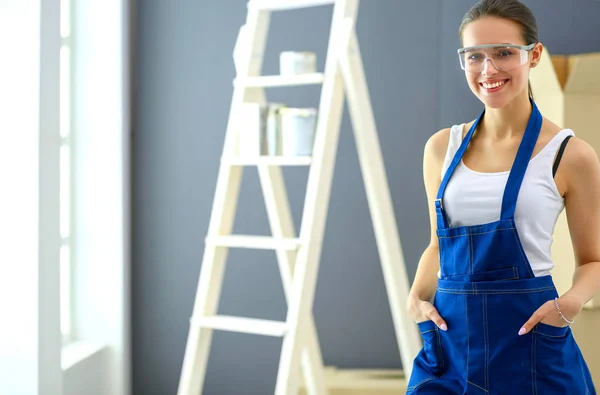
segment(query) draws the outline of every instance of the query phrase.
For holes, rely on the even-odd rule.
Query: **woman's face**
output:
[[[521,94],[527,95],[528,88],[529,72],[532,62],[537,63],[541,54],[541,45],[537,44],[529,53],[523,53],[525,63],[517,62],[515,67],[504,70],[502,66],[508,63],[507,58],[515,59],[520,56],[519,50],[504,51],[488,48],[481,50],[477,55],[467,56],[478,61],[481,66],[465,71],[468,84],[473,93],[487,106],[491,108],[501,108]],[[463,31],[462,39],[464,47],[469,47],[490,44],[506,44],[527,45],[532,44],[523,41],[521,28],[517,23],[509,20],[493,17],[484,17],[467,25]]]

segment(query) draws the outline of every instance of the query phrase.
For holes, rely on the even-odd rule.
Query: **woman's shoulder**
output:
[[[561,179],[570,180],[577,179],[582,175],[586,175],[595,172],[593,170],[597,169],[600,164],[597,152],[590,143],[581,138],[576,136],[576,132],[570,129],[566,129],[559,126],[544,118],[546,132],[551,139],[560,134],[564,134],[565,138],[570,136],[569,140],[564,149],[558,169],[557,178]]]
[[[444,155],[447,150],[448,146],[452,141],[458,137],[457,134],[460,134],[462,129],[463,124],[458,124],[450,127],[444,128],[439,130],[430,136],[426,142],[425,149],[431,153],[435,153],[439,155]]]
[[[457,124],[439,130],[430,136],[427,141],[425,147],[425,154],[430,157],[443,161],[447,153],[450,144],[456,145],[460,143],[464,137],[464,131],[468,129],[473,122],[473,121],[466,123]]]
[[[445,157],[449,142],[452,129],[451,127],[445,128],[439,130],[430,136],[427,140],[424,149],[424,158],[426,161],[443,162]]]
[[[575,174],[582,171],[586,171],[590,169],[590,166],[595,166],[598,161],[598,156],[595,149],[588,142],[581,138],[576,136],[573,134],[565,148],[563,154],[561,161],[561,166],[569,170],[569,173]]]
[[[560,144],[569,136],[568,146],[569,150],[565,150],[563,154],[563,160],[570,158],[573,160],[577,161],[577,156],[581,155],[586,156],[592,155],[596,157],[596,153],[592,146],[583,139],[576,136],[576,132],[571,129],[562,127],[554,123],[545,117],[542,127],[542,133],[540,135],[541,143],[546,144],[553,140],[555,140],[555,144]],[[561,136],[560,141],[555,139],[560,136]]]
[[[595,191],[594,194],[597,198],[597,192],[600,188],[600,161],[594,148],[587,142],[581,138],[573,136],[568,142],[564,150],[555,178],[562,196],[573,195],[583,196],[588,191]]]

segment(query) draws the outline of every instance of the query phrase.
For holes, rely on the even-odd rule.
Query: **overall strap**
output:
[[[527,127],[517,153],[515,160],[511,169],[503,197],[501,212],[501,219],[509,219],[514,218],[516,204],[520,188],[540,132],[543,118],[536,105],[531,99],[532,110]],[[477,127],[485,113],[485,109],[476,120],[463,140],[447,170],[441,182],[435,202],[435,205],[438,229],[445,229],[449,227],[449,222],[443,208],[443,196],[448,183],[455,169],[460,162]]]
[[[435,202],[436,215],[437,219],[437,229],[445,229],[449,227],[449,223],[443,208],[443,196],[448,183],[454,171],[461,160],[476,129],[486,111],[484,109],[476,120],[463,140],[460,146],[456,152],[441,182]]]
[[[532,155],[540,132],[543,119],[535,103],[531,99],[532,108],[532,112],[526,129],[520,145],[507,182],[503,197],[501,215],[502,220],[514,218],[517,200],[522,182]]]

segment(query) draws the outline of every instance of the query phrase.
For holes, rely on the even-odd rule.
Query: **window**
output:
[[[64,344],[72,340],[72,287],[71,283],[72,273],[72,239],[71,235],[72,201],[72,187],[71,182],[72,178],[71,163],[72,154],[71,133],[72,116],[71,95],[72,77],[71,68],[72,62],[71,57],[72,53],[71,16],[71,0],[60,0],[60,32],[61,36],[60,59],[60,134],[61,138],[60,151],[60,233],[61,237],[60,256],[60,292],[61,330]]]

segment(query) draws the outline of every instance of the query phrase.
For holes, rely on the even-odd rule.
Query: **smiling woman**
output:
[[[482,42],[478,44],[497,45],[501,43],[510,44],[521,44],[516,46],[520,51],[520,67],[529,61],[529,51],[535,47],[540,47],[537,23],[534,14],[518,1],[488,1],[485,5],[481,1],[478,6],[474,6],[466,13],[459,28],[459,35],[463,42],[464,48],[474,45],[472,40],[476,37],[487,42]],[[528,84],[529,96],[533,98],[532,85]],[[512,62],[509,70],[514,70],[519,67]],[[485,23],[475,23],[485,17]],[[539,61],[539,55],[537,61],[532,63],[533,68]],[[464,34],[468,26],[470,33]],[[487,61],[481,63],[487,65]],[[528,51],[523,54],[523,50]],[[492,30],[499,29],[499,31]]]
[[[478,73],[485,72],[493,75],[493,69],[500,71],[509,72],[522,66],[528,61],[529,53],[537,44],[531,44],[526,46],[511,44],[485,44],[458,49],[459,58],[462,69],[470,73]],[[497,92],[510,79],[489,79],[478,83],[488,92]],[[486,70],[491,66],[492,70]]]
[[[600,206],[600,164],[594,150],[569,129],[563,129],[542,116],[534,100],[529,81],[530,70],[539,64],[543,49],[538,36],[535,18],[526,6],[515,0],[481,0],[467,12],[458,30],[463,46],[457,53],[470,90],[485,106],[478,119],[442,130],[432,136],[425,146],[424,170],[431,225],[431,240],[420,261],[407,306],[421,329],[424,346],[415,360],[408,392],[412,394],[450,393],[454,394],[473,393],[563,394],[584,395],[596,393],[587,365],[569,327],[586,303],[599,291],[600,263]],[[551,253],[553,229],[562,210],[567,212],[575,254],[578,258],[576,275],[572,287],[562,295],[558,294],[551,275],[554,264]]]

